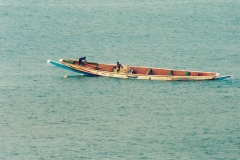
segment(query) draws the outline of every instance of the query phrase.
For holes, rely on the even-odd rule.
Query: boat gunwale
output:
[[[193,70],[177,69],[161,68],[153,67],[137,66],[123,65],[124,66],[134,67],[138,68],[149,69],[159,69],[166,70],[179,71],[192,72],[196,72],[211,73],[215,73],[217,77],[220,73],[218,72],[202,71]],[[91,67],[87,67],[81,66],[75,64],[71,64],[66,62],[61,61],[61,60],[65,60],[65,59],[60,59],[59,60],[61,63],[73,66],[81,67],[86,68],[90,68],[91,70]],[[102,65],[108,65],[117,66],[114,64],[98,63],[96,63],[98,62],[85,62],[88,63],[94,63]],[[75,59],[71,59],[72,61],[78,61]],[[103,70],[97,70],[100,71],[105,71]],[[71,60],[70,59],[66,59],[67,60]],[[107,71],[105,72],[109,72],[111,71]],[[93,70],[95,70],[94,68]],[[134,75],[136,75],[135,73]]]
[[[92,69],[91,67],[86,67],[73,64],[70,64],[66,62],[60,62],[63,64],[71,68],[79,70],[83,72],[84,72],[96,75],[97,76],[113,77],[116,78],[127,78],[136,76],[141,78],[143,77],[147,77],[142,79],[156,78],[158,77],[165,78],[163,77],[174,80],[179,78],[181,80],[185,80],[183,79],[190,80],[205,80],[214,79],[216,76],[217,78],[217,72],[203,72],[206,73],[216,73],[216,75],[210,76],[188,76],[170,75],[150,75],[140,74],[122,73],[124,72],[119,73],[107,71],[101,70]],[[180,71],[188,71],[186,70],[177,70]],[[141,67],[147,69],[149,68],[147,67]],[[161,68],[155,68],[158,69],[163,69]],[[197,71],[191,71],[194,72],[199,72]],[[111,65],[115,65],[113,64],[108,64]],[[102,63],[97,63],[100,64]],[[130,66],[133,67],[135,66]],[[201,72],[203,71],[198,71]],[[120,77],[123,76],[125,77]],[[136,67],[138,67],[137,65]],[[166,70],[168,70],[167,68]]]

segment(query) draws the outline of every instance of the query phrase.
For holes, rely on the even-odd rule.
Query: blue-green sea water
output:
[[[197,0],[193,1],[183,0],[134,0],[130,1],[90,0],[40,0],[0,0],[0,53],[1,57],[0,68],[0,160],[67,159],[146,159],[215,160],[240,160],[240,19],[240,0],[225,0]],[[176,82],[128,80],[98,77],[84,77],[72,72],[46,64],[48,59],[56,61],[60,58],[78,58],[85,55],[88,61],[93,61],[105,63],[115,63],[119,61],[123,64],[181,69],[219,72],[223,75],[233,74],[233,78],[221,81],[183,82]]]

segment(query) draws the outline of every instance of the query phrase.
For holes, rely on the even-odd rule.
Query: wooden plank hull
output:
[[[50,60],[48,60],[48,62],[58,67],[70,70],[82,74],[80,75],[95,76],[100,76],[116,78],[128,79],[149,80],[175,81],[186,81],[193,80],[197,81],[206,80],[220,80],[228,78],[232,77],[230,76],[226,76],[218,77],[219,73],[215,72],[190,71],[184,70],[178,70],[159,68],[140,67],[136,66],[124,66],[118,72],[114,69],[115,65],[113,64],[105,64],[92,62],[88,62],[84,63],[81,65],[79,65],[78,61],[74,59],[60,59],[59,62],[55,62]]]

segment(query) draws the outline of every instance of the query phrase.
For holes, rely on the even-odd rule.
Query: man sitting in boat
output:
[[[118,73],[120,70],[120,68],[124,68],[123,67],[118,61],[116,67]]]
[[[81,65],[85,62],[87,62],[86,59],[86,57],[83,57],[79,58],[79,65]]]

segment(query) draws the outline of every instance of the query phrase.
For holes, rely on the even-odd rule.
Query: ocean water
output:
[[[225,1],[221,0],[206,1],[198,0],[194,1],[136,0],[129,1],[91,0],[67,0],[55,1],[51,0],[29,1],[0,0],[0,52],[1,56],[0,75],[0,160],[25,159],[162,159],[179,159],[184,160],[201,159],[236,160],[240,159],[240,55],[240,2],[236,0]],[[88,61],[93,61],[105,63],[115,63],[119,61],[124,64],[194,70],[212,71],[219,72],[223,75],[233,74],[233,78],[221,81],[183,82],[176,82],[129,80],[99,77],[85,77],[47,64],[48,59],[56,61],[60,58],[78,58],[85,55]]]

